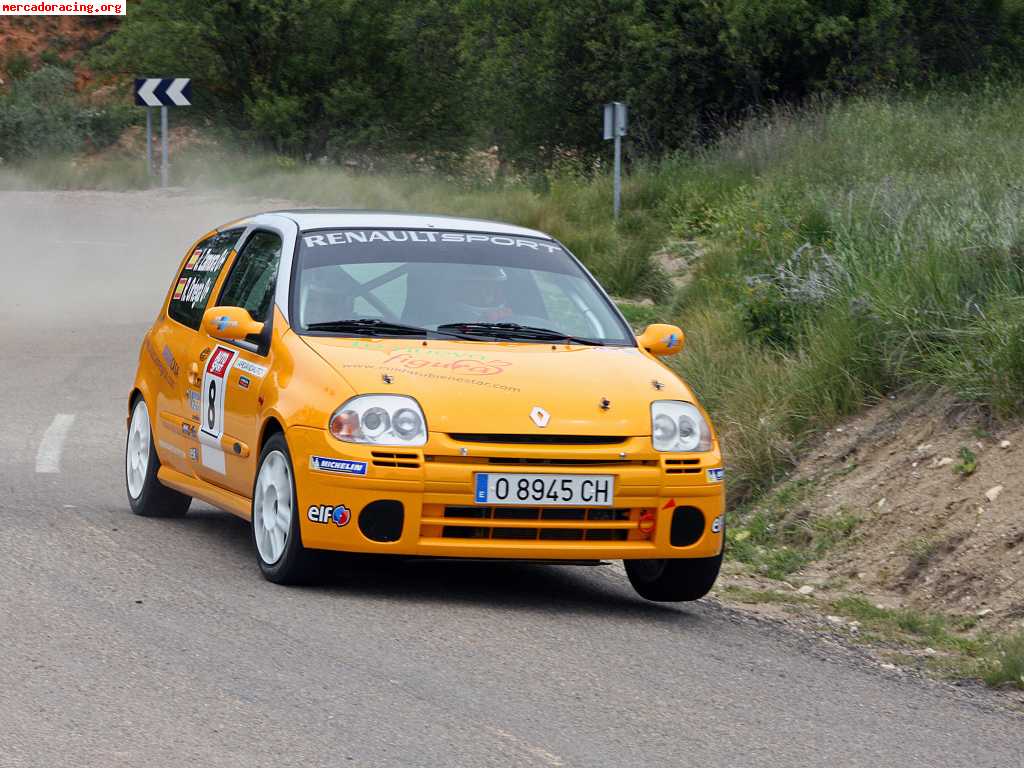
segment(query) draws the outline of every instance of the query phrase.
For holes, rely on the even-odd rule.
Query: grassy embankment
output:
[[[420,175],[344,175],[334,168],[302,166],[275,159],[183,157],[175,165],[179,183],[326,204],[453,212],[514,221],[554,233],[579,255],[616,296],[653,298],[655,306],[625,306],[634,323],[663,319],[681,324],[688,336],[687,350],[674,361],[713,415],[726,447],[731,497],[742,504],[784,477],[807,437],[895,388],[916,384],[943,387],[1001,417],[1017,416],[1024,405],[1024,136],[1018,121],[1024,110],[1024,87],[991,86],[974,92],[857,100],[754,120],[707,150],[633,168],[624,186],[625,214],[617,227],[610,220],[610,181],[561,168],[540,180],[441,179]],[[138,161],[99,164],[45,161],[0,175],[0,187],[23,183],[26,178],[41,186],[141,187],[147,184]],[[741,515],[736,521],[750,530],[746,559],[763,558],[779,577],[848,535],[847,527],[809,532],[799,550],[779,554],[771,527]],[[692,261],[692,279],[677,291],[651,256],[665,249]],[[1016,651],[991,664],[1007,679],[1019,679],[1021,641],[1002,645]]]

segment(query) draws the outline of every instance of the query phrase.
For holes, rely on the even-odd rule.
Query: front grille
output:
[[[609,445],[620,444],[629,439],[625,436],[573,435],[539,434],[492,434],[470,433],[451,433],[450,437],[456,441],[476,443],[519,444],[544,445]]]
[[[443,538],[509,540],[624,541],[635,524],[630,524],[631,509],[615,508],[571,508],[460,506],[446,506],[443,514],[444,520],[458,521],[463,524],[444,524],[441,534]],[[523,525],[535,521],[537,526]],[[566,524],[577,522],[578,526]]]

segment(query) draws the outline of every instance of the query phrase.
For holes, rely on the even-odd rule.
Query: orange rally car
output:
[[[312,210],[274,212],[243,219],[206,234],[187,251],[153,327],[145,334],[129,403],[125,482],[132,511],[145,516],[183,516],[194,497],[249,520],[259,568],[271,582],[289,583],[316,578],[319,550],[456,558],[499,558],[574,563],[622,558],[634,589],[648,600],[693,600],[707,594],[718,574],[724,543],[724,488],[720,448],[714,430],[689,387],[658,358],[681,350],[684,336],[674,325],[650,325],[638,339],[591,274],[559,242],[540,232],[490,221],[377,212]]]

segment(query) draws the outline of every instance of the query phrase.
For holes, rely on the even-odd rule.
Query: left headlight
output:
[[[417,401],[411,397],[400,395],[361,395],[349,399],[332,414],[329,423],[329,430],[334,437],[342,441],[377,445],[422,446],[427,442],[427,429],[424,415]]]
[[[659,451],[688,452],[708,451],[711,447],[711,429],[699,410],[690,403],[679,401],[662,400],[652,402],[651,407],[652,429],[652,446]]]

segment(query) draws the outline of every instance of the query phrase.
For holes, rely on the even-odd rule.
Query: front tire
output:
[[[160,464],[154,445],[148,408],[144,399],[140,394],[133,404],[125,451],[126,489],[131,509],[134,514],[146,517],[180,517],[186,514],[192,500],[190,496],[178,492],[161,484],[157,478]]]
[[[648,600],[660,602],[673,602],[694,601],[703,597],[710,591],[716,580],[722,563],[723,554],[709,558],[638,560],[625,560],[624,564],[629,581],[638,594]]]
[[[251,532],[259,566],[264,577],[271,582],[281,584],[295,584],[309,582],[315,574],[318,561],[317,554],[302,547],[293,467],[284,435],[274,434],[262,448],[252,499]]]

